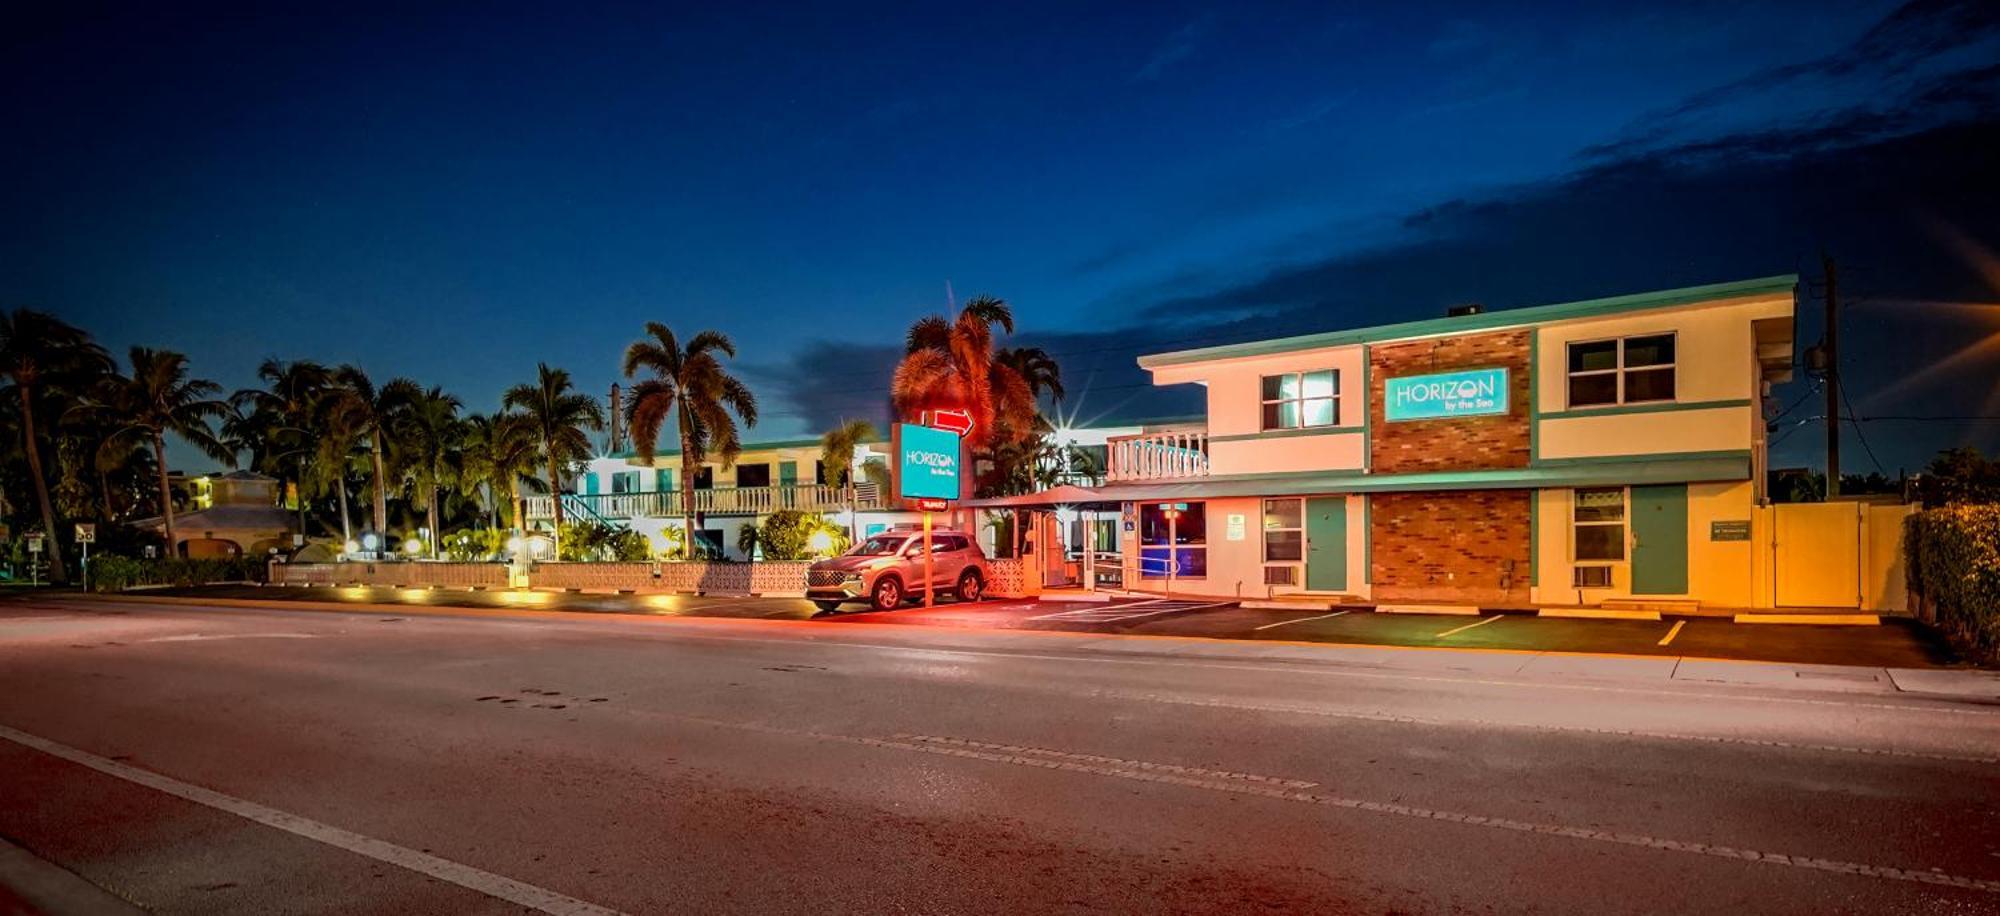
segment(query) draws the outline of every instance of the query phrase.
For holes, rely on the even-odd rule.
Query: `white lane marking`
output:
[[[198,633],[166,636],[137,640],[142,643],[165,642],[183,642],[240,639],[261,639],[265,638],[282,639],[311,639],[320,638],[318,634],[302,633],[258,633],[236,634],[202,634]]]
[[[1067,622],[1106,623],[1157,616],[1166,614],[1208,609],[1226,606],[1229,602],[1205,602],[1181,600],[1156,599],[1149,601],[1105,607],[1070,610],[1028,618],[1032,620],[1054,620]]]
[[[2000,718],[2000,712],[1982,707],[1966,708],[1932,705],[1945,699],[1929,700],[1912,695],[1916,703],[1859,702],[1750,693],[1716,693],[1700,682],[1684,682],[1669,690],[1582,684],[1551,680],[1499,680],[1488,678],[1419,675],[1353,670],[1354,662],[1336,662],[1339,668],[1208,660],[1187,656],[1167,658],[1126,657],[1080,649],[1077,655],[965,648],[950,648],[840,640],[816,636],[802,642],[800,637],[773,638],[760,636],[650,630],[635,634],[641,638],[671,643],[713,641],[902,652],[916,654],[1024,659],[1070,663],[1146,665],[1384,680],[1499,687],[1529,690],[1560,690],[1675,698],[1698,697],[1744,702],[1799,705],[1992,718]],[[156,614],[243,617],[250,612],[296,619],[301,614],[342,614],[358,617],[379,616],[380,611],[334,611],[286,609],[280,605],[251,609],[219,608],[191,605],[132,602]],[[588,624],[563,620],[494,618],[474,615],[438,614],[435,619],[446,624],[475,619],[499,627],[551,627],[580,633],[599,632],[601,627],[631,622],[608,617]],[[1448,648],[1329,644],[1329,648],[1405,649],[1411,651],[1468,651]],[[1533,652],[1517,651],[1522,657],[1592,657],[1595,653]],[[84,612],[103,616],[107,611],[90,609]],[[77,602],[89,608],[96,604],[85,600]]]
[[[508,902],[558,916],[619,916],[617,911],[490,872],[366,836],[121,763],[0,724],[0,737],[118,778],[330,846],[430,876]]]
[[[1113,778],[1168,784],[1226,794],[1246,795],[1415,819],[1621,845],[1812,870],[1982,891],[2000,894],[2000,881],[1966,877],[1941,872],[1871,865],[1558,824],[1514,820],[1312,792],[1274,784],[1179,775],[1164,765],[1108,758],[1115,766],[1087,761],[1086,756],[1042,749],[1022,749],[1022,753],[979,749],[1008,747],[934,736],[863,737],[792,729],[776,726],[668,713],[655,713],[663,718],[754,732],[1088,774]]]
[[[1477,627],[1498,621],[1504,615],[1494,615],[1480,620],[1476,622],[1457,627],[1438,633],[1434,638],[1443,638]]]
[[[1686,624],[1687,620],[1680,620],[1675,623],[1665,637],[1660,640],[1656,645],[1663,646],[1668,646]]]
[[[1256,630],[1263,630],[1293,624],[1339,617],[1350,613],[1349,609],[1341,611],[1315,616],[1282,621],[1264,625],[1254,628]]]
[[[952,737],[911,734],[897,734],[895,739],[948,746],[967,747],[990,751],[1045,757],[1087,763],[1119,766],[1148,771],[1178,773],[1219,779],[1238,780],[1302,789],[1318,787],[1319,783],[1232,771],[1225,771],[1097,755],[1080,754],[1045,748],[997,744]]]

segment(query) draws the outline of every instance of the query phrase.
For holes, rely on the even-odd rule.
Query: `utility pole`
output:
[[[1831,257],[1823,255],[1825,323],[1824,341],[1826,412],[1826,498],[1831,499],[1840,496],[1840,464],[1839,460],[1841,400],[1838,349],[1838,329],[1839,325],[1837,279],[1836,265]]]

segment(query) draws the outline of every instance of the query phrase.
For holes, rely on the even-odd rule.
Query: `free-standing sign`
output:
[[[1385,416],[1388,421],[1399,421],[1504,414],[1508,412],[1508,369],[1501,367],[1465,370],[1385,379]]]
[[[89,544],[95,542],[95,523],[77,523],[75,528],[76,540],[79,544]]]
[[[905,499],[933,499],[952,500],[960,497],[960,436],[950,431],[905,423],[898,425],[899,471],[897,475],[898,497]]]

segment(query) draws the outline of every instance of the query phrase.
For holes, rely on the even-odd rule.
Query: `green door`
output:
[[[1680,595],[1688,592],[1688,497],[1686,484],[1638,486],[1631,487],[1632,587],[1634,594],[1661,595]]]
[[[796,462],[790,461],[784,461],[779,464],[779,482],[781,486],[789,487],[797,485],[797,474],[798,466]]]
[[[1347,589],[1346,497],[1321,497],[1307,499],[1305,506],[1307,530],[1306,585],[1310,592],[1338,592]]]

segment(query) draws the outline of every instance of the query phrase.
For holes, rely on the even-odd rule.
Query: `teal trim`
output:
[[[1685,483],[1663,485],[1632,486],[1629,501],[1632,549],[1631,588],[1635,595],[1683,595],[1688,593],[1689,574],[1688,525],[1688,489]]]
[[[1372,518],[1372,495],[1362,494],[1363,523],[1362,530],[1364,553],[1364,567],[1362,573],[1362,580],[1364,584],[1372,584],[1372,547],[1373,541]]]
[[[1749,399],[1725,399],[1699,402],[1669,402],[1577,408],[1540,415],[1545,419],[1568,419],[1593,416],[1604,416],[1740,408],[1753,406],[1754,402]]]
[[[1531,464],[1540,458],[1539,441],[1539,428],[1541,417],[1539,399],[1540,364],[1539,353],[1539,330],[1531,330],[1529,334],[1529,345],[1530,353],[1528,371],[1528,384],[1529,390],[1528,417],[1530,437],[1530,458]]]
[[[1363,345],[1361,352],[1361,377],[1364,400],[1362,405],[1363,461],[1363,468],[1372,468],[1372,405],[1379,402],[1372,390],[1371,381],[1371,358],[1370,347]]]
[[[1235,434],[1208,437],[1208,442],[1223,442],[1288,438],[1304,436],[1350,434],[1366,431],[1364,426],[1328,426],[1291,429],[1269,430],[1257,433]]]
[[[1139,358],[1140,367],[1150,369],[1223,359],[1267,355],[1388,340],[1473,332],[1526,324],[1611,315],[1725,299],[1795,292],[1799,280],[1795,273],[1752,279],[1596,299],[1495,311],[1472,315],[1418,321],[1155,354]]]
[[[1530,490],[1528,494],[1530,499],[1530,586],[1534,587],[1539,585],[1539,490]]]
[[[586,472],[582,476],[584,487],[584,495],[598,495],[600,486],[597,473]]]
[[[1564,458],[1546,458],[1535,462],[1535,467],[1562,468],[1597,465],[1716,459],[1733,459],[1748,460],[1751,455],[1751,450],[1723,450],[1713,451],[1591,456]]]
[[[1563,463],[1546,462],[1534,467],[1410,474],[1366,474],[1355,471],[1216,476],[1157,483],[1117,483],[1096,490],[1103,502],[1214,498],[1236,496],[1281,496],[1343,493],[1542,488],[1749,480],[1750,472],[1748,452],[1714,452],[1669,456],[1628,456]]]
[[[1346,496],[1308,498],[1304,503],[1306,531],[1306,589],[1317,592],[1338,592],[1346,590],[1348,581],[1346,535]]]

